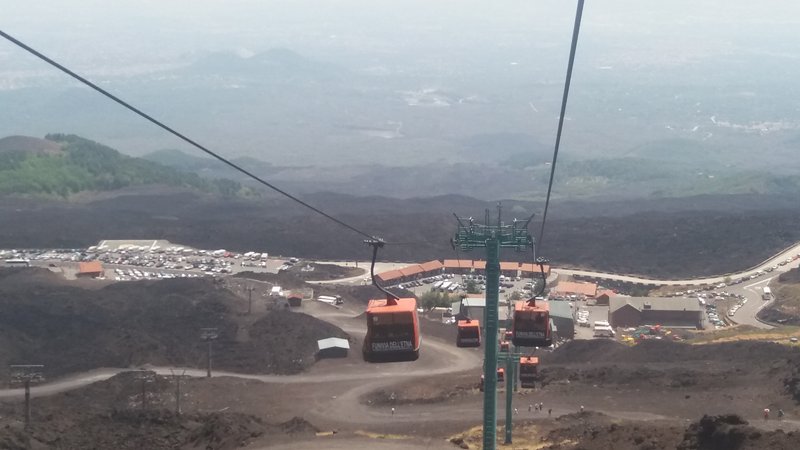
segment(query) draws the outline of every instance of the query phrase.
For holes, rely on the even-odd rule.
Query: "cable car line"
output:
[[[578,0],[571,45],[566,77],[562,100],[558,126],[551,167],[546,198],[541,227],[537,242],[537,246],[541,247],[543,238],[554,178],[565,116],[566,108],[571,80],[580,27],[584,2],[584,0]]]
[[[270,183],[202,145],[114,95],[73,71],[5,32],[0,29],[0,35],[6,39],[75,79],[136,114],[223,163],[238,171],[268,188],[321,215],[345,228],[350,230],[369,239],[375,239],[374,235],[365,232],[315,207]]]

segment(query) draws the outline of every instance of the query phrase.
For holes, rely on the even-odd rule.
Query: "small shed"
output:
[[[303,296],[302,294],[293,292],[289,292],[286,297],[290,307],[300,307],[302,302]]]
[[[347,357],[349,349],[349,343],[347,339],[332,337],[331,338],[321,339],[317,341],[318,345],[318,351],[316,355],[317,359],[328,358],[342,358]]]
[[[82,262],[79,263],[79,268],[77,273],[77,277],[84,277],[97,278],[102,276],[104,272],[101,262],[94,260],[96,261]]]
[[[603,290],[598,290],[596,298],[596,304],[602,306],[608,306],[610,303],[610,298],[614,297],[617,294],[612,290],[605,289]]]

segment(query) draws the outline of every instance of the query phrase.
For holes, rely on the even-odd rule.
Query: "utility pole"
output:
[[[147,407],[147,383],[155,381],[156,375],[154,371],[144,369],[140,369],[137,374],[137,379],[139,379],[141,384],[141,405],[142,411],[146,411]]]
[[[201,328],[201,339],[207,343],[207,377],[210,378],[211,376],[212,360],[212,342],[218,338],[218,328]]]
[[[181,402],[181,381],[185,374],[186,370],[183,370],[181,374],[176,374],[171,368],[170,371],[175,382],[176,386],[176,415],[182,415]]]
[[[44,381],[43,370],[44,365],[10,365],[11,379],[11,384],[23,384],[25,393],[25,430],[28,431],[30,426],[31,418],[30,391],[30,387],[31,383],[38,383]]]
[[[249,286],[245,289],[248,291],[248,314],[249,316],[252,312],[252,293],[255,288],[253,286]]]
[[[462,220],[457,215],[458,226],[457,233],[451,242],[453,246],[464,251],[480,248],[486,248],[486,293],[485,326],[484,395],[483,430],[483,450],[496,450],[496,415],[498,344],[498,325],[499,283],[500,267],[499,260],[501,248],[512,248],[519,252],[533,248],[533,239],[527,231],[527,227],[533,216],[523,222],[515,219],[510,226],[502,222],[502,210],[499,203],[496,225],[490,224],[490,211],[486,210],[485,225],[476,224],[472,218]]]

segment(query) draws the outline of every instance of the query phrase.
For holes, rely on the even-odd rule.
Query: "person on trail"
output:
[[[765,408],[763,412],[764,416],[764,420],[768,420],[769,419],[769,415],[770,411],[768,408]]]
[[[392,407],[391,410],[391,415],[394,416],[395,412],[395,407]]]
[[[543,411],[543,402],[540,402],[539,405],[539,410],[542,411]]]
[[[550,417],[552,414],[552,408],[549,408],[548,411],[548,416]]]
[[[514,415],[518,415],[518,408],[514,408]]]
[[[583,413],[584,411],[584,407],[582,404],[580,407],[580,412]]]
[[[528,412],[531,412],[532,410],[532,406],[530,403],[528,406]]]
[[[779,409],[778,412],[778,417],[781,418],[784,416],[784,413],[782,409]]]

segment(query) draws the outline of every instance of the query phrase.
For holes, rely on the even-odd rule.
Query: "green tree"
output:
[[[479,294],[482,292],[481,291],[477,283],[473,280],[469,280],[466,285],[466,290],[468,294]]]
[[[420,305],[425,309],[429,310],[435,307],[447,307],[451,306],[452,302],[450,296],[446,293],[442,293],[431,291],[422,295],[419,300]]]

